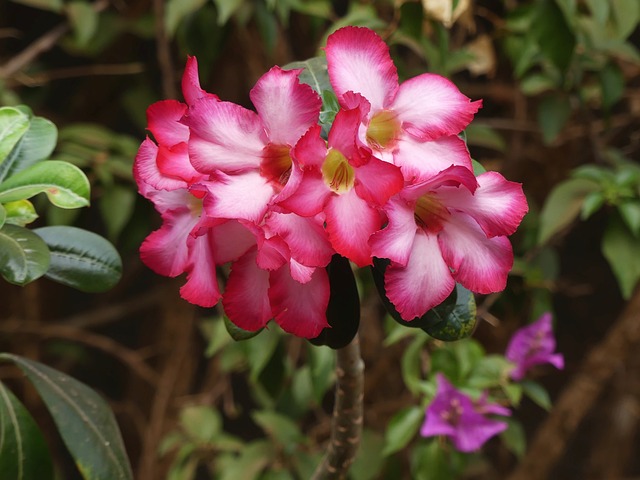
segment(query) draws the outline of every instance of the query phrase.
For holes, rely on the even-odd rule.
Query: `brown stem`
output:
[[[352,342],[344,348],[337,350],[337,363],[336,367],[337,379],[335,401],[330,441],[324,458],[315,471],[312,480],[338,479],[344,479],[353,461],[360,443],[363,417],[362,409],[364,381],[364,363],[361,357],[359,339],[357,335]]]
[[[157,48],[157,57],[161,72],[162,80],[162,86],[164,98],[173,99],[177,99],[177,91],[175,81],[176,81],[171,52],[170,40],[167,34],[164,21],[165,17],[165,0],[154,0],[153,5],[155,17],[155,29]]]
[[[538,430],[526,455],[508,480],[543,480],[549,478],[549,473],[565,450],[570,439],[613,375],[640,344],[640,287],[637,287],[625,309],[602,342],[593,348],[584,362],[580,371],[563,392],[545,422]]]

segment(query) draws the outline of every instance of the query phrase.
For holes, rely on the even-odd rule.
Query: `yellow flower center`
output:
[[[378,150],[382,150],[391,146],[397,138],[400,131],[401,126],[394,112],[387,110],[381,110],[372,117],[366,132],[366,138],[369,145],[373,148]]]
[[[292,164],[292,160],[290,156],[290,147],[286,145],[269,144],[263,149],[262,156],[262,162],[260,168],[261,175],[271,182],[284,186],[287,182],[290,175]]]
[[[340,194],[350,190],[353,186],[355,181],[355,174],[353,169],[344,155],[340,151],[330,148],[321,169],[324,182],[335,192]]]
[[[414,212],[414,217],[418,225],[426,228],[430,231],[435,233],[440,231],[450,214],[446,207],[444,207],[434,194],[430,194],[428,193],[419,198],[416,204]]]

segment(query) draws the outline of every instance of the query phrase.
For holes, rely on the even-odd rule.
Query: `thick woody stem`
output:
[[[332,421],[331,438],[324,458],[315,471],[312,480],[341,479],[345,478],[359,447],[361,436],[363,415],[362,411],[364,378],[364,363],[360,354],[360,346],[357,334],[350,344],[343,348],[337,350],[337,363],[336,368],[337,378],[335,402]]]

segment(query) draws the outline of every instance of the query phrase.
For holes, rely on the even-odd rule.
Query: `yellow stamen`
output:
[[[372,117],[366,132],[367,143],[374,149],[381,150],[390,147],[397,138],[400,132],[401,125],[398,121],[394,112],[387,110],[381,110]]]
[[[327,156],[322,166],[322,171],[323,179],[328,186],[335,192],[340,194],[350,190],[353,186],[355,181],[355,174],[353,169],[344,155],[339,150],[329,149]]]

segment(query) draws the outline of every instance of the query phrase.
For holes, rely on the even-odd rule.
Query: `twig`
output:
[[[509,480],[543,480],[549,478],[549,473],[564,451],[568,442],[616,370],[640,344],[640,287],[637,287],[634,294],[625,309],[602,342],[593,348],[584,362],[580,371],[561,395],[545,422],[537,432],[526,455],[509,478]]]
[[[174,69],[169,40],[165,27],[165,0],[154,0],[153,5],[155,17],[155,31],[157,47],[157,58],[161,73],[162,86],[164,98],[171,99],[177,99],[177,93]]]
[[[352,342],[344,348],[337,350],[337,363],[336,368],[337,378],[335,402],[330,441],[324,458],[314,473],[312,480],[339,479],[346,478],[348,470],[353,462],[360,443],[363,413],[362,409],[364,381],[364,363],[361,358],[359,340],[357,334]]]
[[[144,66],[138,62],[134,62],[123,64],[98,64],[67,68],[52,70],[31,75],[23,73],[16,73],[13,81],[6,84],[11,87],[15,84],[20,84],[31,87],[40,86],[44,85],[54,80],[91,76],[126,75],[138,74],[144,71]]]

